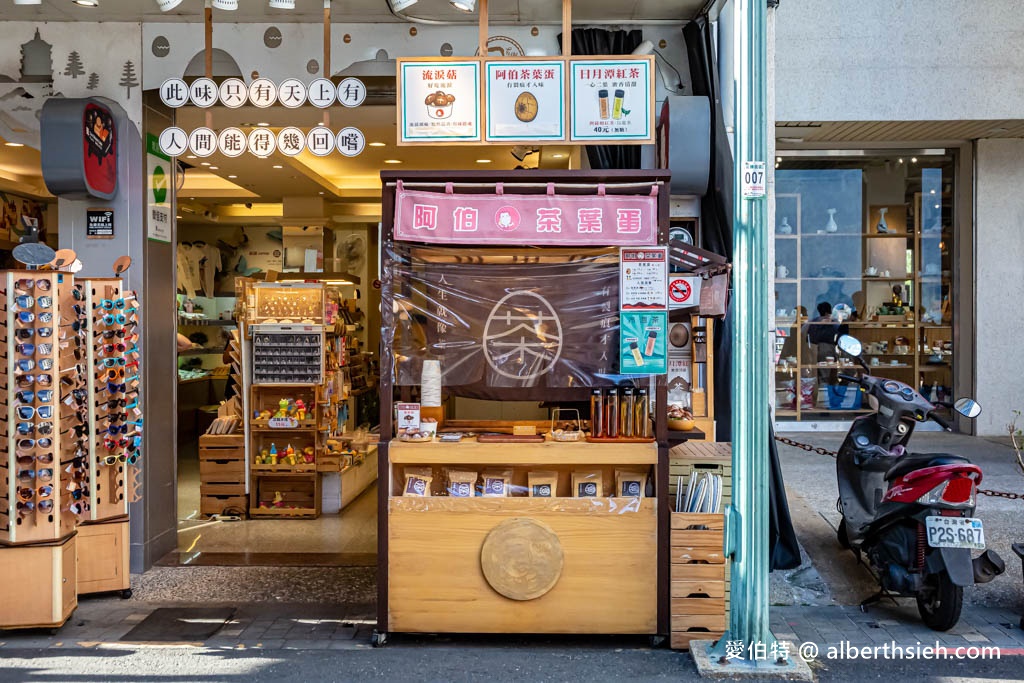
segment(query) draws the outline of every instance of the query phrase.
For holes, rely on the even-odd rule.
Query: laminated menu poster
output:
[[[395,292],[395,304],[398,311],[394,345],[397,385],[419,385],[423,359],[440,359],[443,387],[454,395],[490,399],[508,395],[500,390],[513,387],[519,400],[585,400],[589,395],[587,387],[615,382],[610,377],[618,373],[618,267],[613,258],[593,258],[567,263],[434,263],[429,271],[403,264],[398,266],[398,275],[410,287]],[[440,260],[447,249],[423,250],[423,257]]]
[[[667,373],[667,312],[661,311],[640,312],[624,311],[620,314],[620,344],[619,357],[620,373],[625,374],[650,375]]]
[[[667,306],[668,247],[624,248],[620,249],[620,309],[625,310],[664,310]]]
[[[399,144],[459,142],[476,142],[481,139],[480,118],[480,64],[475,61],[398,61],[400,102],[398,108]]]
[[[558,60],[503,60],[486,63],[487,141],[502,141],[565,140],[565,90],[564,63]]]

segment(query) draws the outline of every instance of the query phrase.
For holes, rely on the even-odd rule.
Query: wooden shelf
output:
[[[254,474],[293,475],[316,475],[316,463],[293,466],[287,465],[275,465],[257,464],[255,463],[250,466]]]
[[[477,443],[474,438],[457,443],[426,442],[414,443],[392,440],[388,452],[391,463],[420,463],[471,464],[483,466],[498,465],[602,465],[657,464],[657,443],[622,443],[606,444],[581,442],[505,443]]]

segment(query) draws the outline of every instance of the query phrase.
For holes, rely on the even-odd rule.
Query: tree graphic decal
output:
[[[130,99],[131,95],[131,88],[139,86],[139,83],[136,76],[134,64],[129,60],[125,62],[122,72],[122,77],[119,85],[126,87],[127,93],[127,98]]]
[[[99,82],[99,77],[96,72],[92,72],[89,76],[87,86],[87,90],[94,90],[98,88]]]
[[[71,76],[73,79],[77,79],[77,77],[86,73],[83,67],[82,61],[78,52],[73,50],[68,57],[67,64],[63,74],[67,76]]]

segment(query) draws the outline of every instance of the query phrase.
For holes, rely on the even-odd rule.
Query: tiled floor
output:
[[[377,547],[376,486],[372,486],[339,514],[325,514],[314,520],[292,519],[245,520],[238,522],[213,522],[200,518],[198,455],[194,448],[184,447],[179,454],[178,469],[178,556],[168,559],[169,564],[306,564],[363,565],[373,562]],[[263,555],[276,555],[276,559]],[[285,555],[295,556],[289,560]]]

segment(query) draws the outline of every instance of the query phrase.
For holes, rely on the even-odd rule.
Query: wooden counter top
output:
[[[478,443],[474,437],[457,443],[429,442],[406,442],[391,440],[388,452],[391,463],[428,463],[502,465],[543,465],[547,464],[596,465],[656,464],[658,459],[657,443],[618,443],[558,442],[550,440],[540,443]]]

